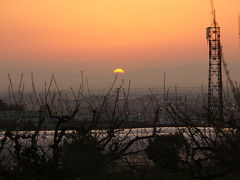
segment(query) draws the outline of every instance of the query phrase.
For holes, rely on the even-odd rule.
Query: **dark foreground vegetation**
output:
[[[116,87],[117,77],[104,97],[98,101],[93,100],[88,90],[88,111],[92,113],[91,123],[80,123],[77,131],[66,130],[66,124],[70,123],[78,112],[82,110],[81,105],[83,97],[83,76],[80,88],[76,92],[71,88],[71,97],[61,92],[54,77],[52,77],[43,94],[39,94],[35,88],[34,81],[32,76],[32,93],[24,96],[24,83],[20,81],[18,91],[14,90],[13,86],[10,82],[10,90],[12,108],[20,114],[25,109],[37,112],[37,117],[31,126],[31,131],[15,131],[18,125],[23,125],[22,119],[16,116],[14,121],[8,124],[5,131],[2,131],[0,139],[0,179],[70,179],[163,179],[240,179],[240,139],[238,90],[232,85],[234,100],[224,111],[224,126],[219,125],[217,118],[209,120],[207,115],[208,111],[203,103],[201,112],[196,111],[195,107],[187,103],[177,102],[173,104],[166,101],[160,103],[150,91],[152,97],[147,106],[143,104],[143,112],[152,114],[152,128],[145,133],[138,134],[135,129],[120,129],[121,125],[128,122],[130,114],[128,100],[130,87],[124,88],[122,83]],[[162,128],[155,128],[163,112],[167,114],[176,125],[175,130],[163,133]],[[206,122],[206,127],[197,127],[193,121],[193,117]],[[96,130],[104,120],[110,122],[108,128],[104,130]],[[1,112],[3,116],[9,106],[3,102]],[[51,123],[54,131],[43,131],[45,126]],[[184,123],[184,128],[176,126]]]

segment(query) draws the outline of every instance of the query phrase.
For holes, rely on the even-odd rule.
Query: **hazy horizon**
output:
[[[77,87],[81,79],[81,69],[88,78],[90,89],[108,88],[114,79],[113,69],[122,68],[127,72],[119,77],[126,81],[131,80],[131,87],[136,88],[161,87],[163,83],[163,73],[167,72],[167,86],[194,86],[207,85],[208,75],[208,48],[206,38],[206,27],[211,26],[211,12],[210,1],[174,0],[170,1],[142,0],[129,0],[115,1],[101,0],[80,1],[74,0],[70,1],[54,0],[42,1],[14,0],[0,2],[0,21],[1,25],[0,32],[0,77],[1,89],[7,89],[9,83],[7,73],[11,74],[14,83],[18,83],[21,73],[23,73],[27,87],[31,87],[30,82],[30,72],[34,73],[36,84],[39,84],[39,88],[44,85],[44,81],[50,81],[51,75],[55,75],[62,89],[68,89],[72,86]],[[224,55],[233,79],[238,81],[240,65],[239,59],[240,51],[238,35],[239,31],[238,16],[240,12],[240,0],[230,0],[228,1],[215,1],[216,14],[218,22],[221,27],[221,39],[223,46]]]

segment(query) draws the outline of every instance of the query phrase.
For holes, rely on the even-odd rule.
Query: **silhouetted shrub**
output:
[[[211,152],[212,152],[210,157],[208,158],[212,161],[215,162],[215,166],[221,168],[221,170],[230,171],[228,170],[232,171],[239,170],[240,166],[240,136],[239,132],[237,132],[233,134],[224,134],[224,138],[215,142],[217,143],[212,147]]]
[[[145,150],[149,159],[151,160],[157,165],[161,168],[166,169],[175,169],[179,168],[179,164],[181,161],[180,152],[181,150],[184,146],[183,139],[182,135],[178,134],[171,134],[169,135],[158,135],[153,139],[149,139],[149,144]]]
[[[74,132],[66,136],[66,139],[64,140],[63,151],[63,157],[62,155],[64,165],[65,165],[70,172],[71,176],[75,177],[79,177],[84,179],[100,177],[104,176],[106,172],[106,168],[107,164],[109,166],[111,162],[109,162],[108,154],[104,153],[104,149],[102,149],[98,142],[96,137],[92,136],[93,135],[89,132],[82,130],[84,131],[80,131]]]

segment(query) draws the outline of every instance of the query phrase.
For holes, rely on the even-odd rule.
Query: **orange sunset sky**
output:
[[[163,72],[167,72],[167,85],[190,86],[199,86],[207,83],[208,69],[208,50],[205,33],[206,27],[211,25],[211,8],[209,0],[0,0],[0,82],[3,88],[8,85],[7,73],[10,72],[14,80],[18,81],[20,72],[25,74],[26,81],[28,81],[30,72],[34,72],[38,83],[49,79],[53,72],[56,76],[62,88],[76,86],[80,80],[80,71],[83,70],[88,77],[91,88],[106,88],[114,77],[112,71],[116,68],[123,68],[126,73],[121,76],[128,80],[132,80],[132,87],[162,87]],[[233,78],[239,80],[240,68],[239,25],[238,18],[240,11],[240,0],[215,0],[215,5],[218,23],[221,27],[222,40],[225,58],[228,63]]]

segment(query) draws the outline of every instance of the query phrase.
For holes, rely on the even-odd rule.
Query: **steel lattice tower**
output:
[[[222,54],[221,50],[220,33],[220,28],[217,23],[215,19],[215,14],[214,12],[214,17],[213,24],[209,27],[207,29],[207,39],[209,47],[209,67],[208,88],[208,100],[209,120],[212,120],[210,121],[217,120],[218,124],[223,122],[223,107],[222,86]]]

